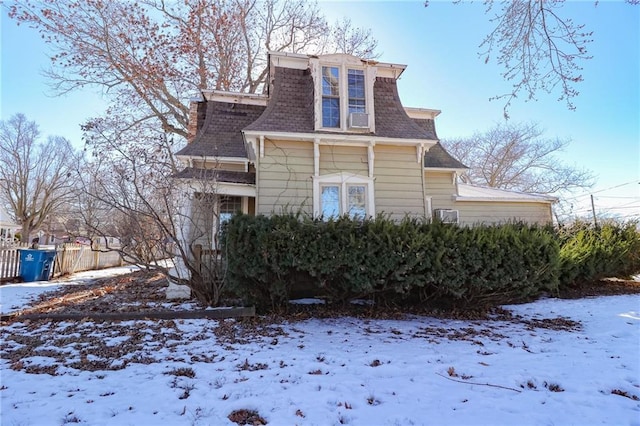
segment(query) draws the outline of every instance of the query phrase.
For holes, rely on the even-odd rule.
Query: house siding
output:
[[[264,157],[260,158],[257,166],[259,183],[256,205],[257,213],[268,215],[274,213],[281,213],[285,211],[297,211],[300,207],[303,213],[312,214],[312,178],[314,166],[313,144],[309,142],[285,141],[280,141],[264,140]]]
[[[459,219],[461,224],[470,226],[480,224],[497,224],[509,222],[521,222],[542,224],[546,224],[552,221],[550,204],[542,203],[493,202],[476,202],[468,201],[466,202],[456,202],[454,208],[459,210]]]
[[[323,145],[319,146],[320,154],[319,171],[321,175],[343,172],[352,173],[365,176],[368,176],[368,155],[366,147],[335,146],[331,145]]]
[[[453,196],[456,192],[456,189],[452,179],[452,172],[433,172],[427,171],[425,174],[426,197],[431,197],[431,203],[432,209],[454,209],[457,207],[454,204]]]
[[[391,214],[392,220],[401,220],[404,216],[424,217],[424,199],[422,183],[422,164],[416,160],[416,147],[410,147],[375,145],[375,165],[374,169],[375,183],[375,203],[376,213],[382,213]]]

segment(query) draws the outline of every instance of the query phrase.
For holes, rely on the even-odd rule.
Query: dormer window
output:
[[[316,85],[315,108],[315,130],[322,130],[348,132],[374,132],[373,99],[373,84],[375,80],[376,68],[348,55],[339,54],[311,60]]]
[[[364,69],[355,69],[347,68],[346,71],[347,78],[346,83],[347,90],[342,92],[341,87],[341,67],[329,66],[322,66],[322,128],[342,128],[341,111],[345,109],[350,113],[363,114],[367,112],[366,97],[365,74]],[[341,102],[341,97],[346,98],[346,102]],[[368,127],[368,124],[362,127]]]
[[[348,69],[348,97],[349,95],[348,103],[349,113],[366,113],[366,105],[365,84],[364,71],[359,69]]]
[[[322,67],[322,127],[340,128],[341,123],[340,116],[340,75],[338,67],[326,67]]]

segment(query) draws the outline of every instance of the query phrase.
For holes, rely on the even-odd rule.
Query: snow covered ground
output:
[[[404,320],[318,319],[278,324],[204,320],[101,322],[19,322],[4,326],[0,334],[1,425],[85,425],[234,425],[227,417],[235,410],[250,410],[271,425],[640,425],[640,294],[571,300],[544,299],[534,303],[506,307],[515,317],[481,321],[446,320],[415,316]],[[0,286],[2,312],[17,309],[39,293],[61,283]],[[74,279],[90,279],[77,274]]]

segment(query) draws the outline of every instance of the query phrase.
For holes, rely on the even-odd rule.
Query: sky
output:
[[[619,1],[568,1],[560,12],[594,32],[593,41],[588,47],[593,59],[583,63],[584,81],[577,86],[580,94],[575,100],[576,111],[568,110],[565,103],[557,100],[558,93],[539,93],[537,101],[515,100],[509,111],[512,122],[536,122],[545,130],[544,137],[571,140],[569,146],[559,157],[564,163],[592,171],[598,181],[593,188],[573,195],[574,214],[589,215],[591,194],[598,214],[614,214],[624,218],[640,218],[640,6],[632,6]],[[438,109],[442,111],[436,122],[439,137],[443,139],[467,136],[486,130],[503,120],[503,103],[489,98],[509,91],[510,85],[500,77],[502,69],[494,63],[485,64],[478,56],[479,45],[492,28],[482,2],[454,4],[450,2],[433,1],[425,8],[422,1],[324,1],[318,3],[330,22],[348,16],[356,26],[370,29],[379,42],[380,61],[408,65],[399,82],[399,94],[405,106]],[[99,94],[90,90],[55,97],[42,73],[48,67],[47,48],[34,30],[23,26],[17,27],[3,8],[1,25],[0,100],[0,119],[6,120],[19,111],[38,123],[44,135],[54,134],[68,137],[77,148],[82,146],[80,124],[104,110],[106,104]]]
[[[640,353],[637,346],[640,333],[640,294],[566,300],[545,298],[533,303],[505,306],[516,320],[451,320],[417,316],[388,320],[345,317],[242,325],[234,320],[102,321],[15,321],[0,328],[0,416],[3,425],[65,425],[69,424],[114,425],[234,425],[227,417],[235,410],[253,410],[269,425],[515,425],[640,425]],[[63,281],[0,285],[0,311],[7,313],[27,308],[38,294],[93,279],[128,272],[127,267],[78,274]],[[190,309],[189,303],[176,303],[172,309]],[[20,361],[11,360],[14,351],[20,353]],[[540,326],[558,324],[557,330]],[[166,308],[166,301],[154,302]]]

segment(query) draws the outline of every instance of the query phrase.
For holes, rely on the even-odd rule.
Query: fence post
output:
[[[67,243],[63,243],[62,250],[62,252],[60,262],[60,273],[63,274],[69,271],[64,270],[66,269],[67,247]]]
[[[100,248],[98,245],[97,248],[94,252],[93,259],[93,268],[94,270],[99,268],[100,264]]]

